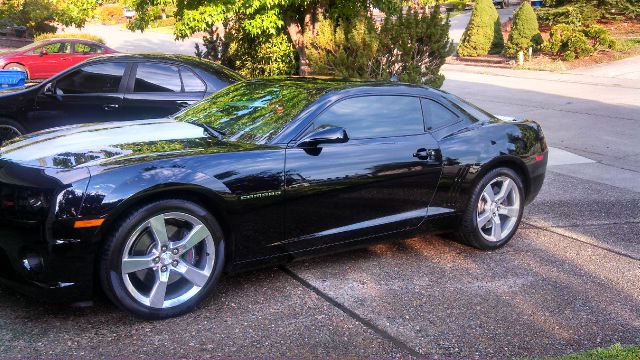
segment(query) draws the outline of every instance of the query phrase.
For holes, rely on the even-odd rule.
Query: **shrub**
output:
[[[514,15],[513,25],[505,48],[505,54],[508,56],[516,56],[519,51],[525,51],[530,47],[538,48],[543,42],[542,38],[539,31],[537,18],[533,9],[527,1],[523,2]]]
[[[53,38],[76,38],[89,40],[104,44],[106,43],[102,38],[94,35],[83,33],[67,33],[63,34],[49,33],[45,33],[39,35],[34,38],[34,41],[40,41]]]
[[[561,56],[568,61],[587,56],[598,50],[611,49],[615,49],[618,45],[605,28],[597,25],[592,25],[586,28],[579,27],[565,24],[560,24],[555,26],[551,29],[549,41],[544,44],[543,49]]]
[[[197,44],[195,53],[198,57],[211,60],[226,66],[239,72],[243,75],[250,78],[284,75],[291,75],[296,71],[295,50],[285,33],[268,36],[253,36],[238,26],[227,27],[226,36],[222,37],[217,33],[211,32],[203,38],[204,49]]]
[[[374,63],[373,59],[378,55],[379,40],[373,23],[369,17],[359,19],[350,27],[345,24],[337,25],[330,19],[320,19],[317,29],[317,35],[312,38],[308,33],[306,40],[306,53],[312,69],[313,73],[320,75],[326,75],[349,78],[371,79],[376,77],[373,70]]]
[[[491,0],[478,0],[474,8],[468,25],[461,39],[458,49],[458,55],[474,57],[490,54],[497,54],[501,53],[504,47],[504,41],[501,30],[501,25],[497,11]]]
[[[107,5],[103,5],[97,9],[96,14],[101,23],[106,24],[116,24],[122,19],[124,15],[124,11],[122,7],[118,4],[111,4]]]
[[[168,18],[155,20],[153,23],[153,27],[166,27],[173,26],[176,24],[176,20],[174,17],[170,17]]]
[[[436,87],[441,86],[445,78],[438,72],[446,59],[452,52],[452,45],[448,36],[449,24],[437,10],[428,15],[411,12],[393,17],[387,17],[380,29],[376,29],[369,17],[362,17],[353,23],[336,25],[330,20],[322,20],[319,25],[317,35],[313,38],[307,35],[306,52],[314,74],[349,78],[387,80],[394,76],[403,82],[426,84]]]

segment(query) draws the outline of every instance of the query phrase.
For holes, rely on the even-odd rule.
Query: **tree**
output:
[[[363,17],[356,21],[335,26],[333,20],[327,19],[319,22],[316,36],[307,40],[307,50],[313,72],[317,74],[350,78],[388,80],[394,76],[403,82],[426,84],[436,87],[442,86],[444,78],[439,71],[445,60],[453,51],[452,44],[448,37],[449,21],[441,16],[437,9],[429,14],[410,11],[386,18],[381,28],[377,30],[370,17]]]
[[[26,26],[31,35],[36,35],[48,32],[55,32],[56,29],[53,23],[57,22],[67,26],[71,26],[82,27],[91,16],[96,6],[96,0],[4,0],[0,2],[0,18],[9,23],[19,25]]]
[[[398,11],[400,4],[400,0],[220,0],[176,0],[176,23],[175,34],[177,38],[185,38],[199,31],[207,31],[223,24],[234,26],[251,36],[258,37],[278,36],[283,33],[287,35],[291,44],[295,48],[298,61],[298,72],[302,75],[309,74],[309,66],[305,49],[304,36],[305,32],[313,31],[317,15],[321,11],[335,18],[349,18],[367,11],[372,5],[388,12]],[[140,15],[148,12],[149,8],[156,5],[160,0],[134,0],[136,10]],[[148,25],[143,18],[142,21],[136,21],[136,27],[143,30]]]
[[[461,39],[458,49],[458,55],[474,57],[490,54],[497,54],[501,53],[504,47],[504,41],[501,30],[501,25],[498,13],[491,0],[478,0],[474,8],[468,25]]]
[[[516,56],[518,52],[525,51],[530,47],[536,48],[542,44],[543,40],[539,31],[538,23],[536,15],[531,5],[527,2],[523,2],[515,13],[512,27],[505,49],[505,54],[508,56]]]

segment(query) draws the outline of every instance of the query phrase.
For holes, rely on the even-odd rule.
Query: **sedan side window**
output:
[[[47,54],[52,54],[71,53],[71,44],[67,42],[54,42],[56,43],[51,43],[41,47],[39,47],[33,50],[33,54],[39,55],[43,50],[45,50]]]
[[[99,46],[94,44],[76,43],[75,42],[75,47],[74,52],[77,53],[87,54],[96,53],[103,53],[103,48]]]
[[[316,128],[330,126],[343,127],[351,139],[397,136],[420,134],[424,132],[424,125],[421,107],[419,98],[407,96],[364,96],[347,99],[339,102],[323,112],[314,122]]]
[[[84,94],[107,93],[117,93],[127,65],[124,63],[103,63],[93,65],[86,66],[74,71],[56,82],[56,92],[61,95],[68,94]]]
[[[184,92],[202,92],[206,90],[206,85],[189,69],[182,66],[180,71],[182,80],[184,87]]]
[[[139,64],[137,68],[136,77],[134,87],[134,92],[180,92],[182,89],[182,85],[179,72],[177,67],[165,64],[149,63],[151,64]]]
[[[428,99],[422,99],[422,108],[425,121],[425,130],[434,130],[457,122],[461,119],[454,113],[442,105],[435,101]]]

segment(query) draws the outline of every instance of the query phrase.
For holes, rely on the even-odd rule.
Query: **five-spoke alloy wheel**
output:
[[[214,287],[222,269],[224,246],[223,234],[216,220],[204,209],[196,204],[181,200],[163,200],[143,207],[121,222],[107,241],[102,264],[103,286],[108,296],[118,305],[144,318],[155,319],[177,316],[189,311]]]
[[[501,167],[490,171],[479,180],[472,190],[471,196],[457,233],[458,237],[464,242],[478,248],[488,250],[499,248],[507,243],[515,233],[521,220],[524,203],[524,188],[521,180],[517,173],[508,168]]]

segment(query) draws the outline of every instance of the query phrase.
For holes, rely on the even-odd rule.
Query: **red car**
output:
[[[62,39],[52,39],[34,43],[12,51],[0,53],[0,68],[5,69],[21,70],[27,73],[28,79],[46,79],[70,67],[90,58],[105,54],[116,53],[117,51],[97,42],[81,39]]]

